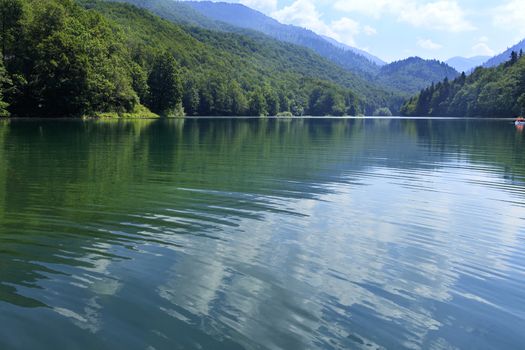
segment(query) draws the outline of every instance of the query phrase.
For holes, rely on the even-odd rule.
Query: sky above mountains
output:
[[[456,56],[495,55],[525,38],[525,0],[396,0],[229,0],[225,2],[238,2],[258,10],[284,23],[300,26],[331,37],[343,43],[363,49],[387,61],[402,59],[411,56],[444,60]]]

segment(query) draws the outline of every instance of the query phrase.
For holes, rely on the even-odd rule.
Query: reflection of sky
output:
[[[25,320],[13,306],[0,303],[0,323],[10,318],[22,330],[21,320],[52,335],[58,325],[72,338],[83,339],[87,347],[172,348],[176,346],[232,349],[238,344],[253,348],[422,348],[514,348],[525,340],[519,331],[524,328],[524,240],[523,189],[502,179],[500,170],[492,166],[468,162],[465,155],[449,151],[432,153],[404,134],[392,133],[384,143],[373,127],[369,134],[349,139],[335,155],[330,145],[324,148],[318,145],[318,161],[308,174],[294,173],[293,180],[267,170],[248,174],[253,184],[261,186],[249,192],[172,187],[161,182],[157,187],[129,186],[142,205],[110,213],[111,223],[102,219],[82,228],[91,233],[84,237],[64,236],[60,247],[52,251],[55,262],[45,262],[45,257],[35,255],[34,264],[50,270],[39,275],[33,285],[25,280],[15,286],[18,293],[50,306],[33,311]],[[272,190],[261,188],[279,182]],[[48,344],[61,343],[56,338]],[[39,323],[39,317],[50,322]],[[75,222],[63,222],[64,227]]]
[[[220,320],[253,340],[269,346],[281,347],[288,341],[305,348],[316,345],[331,346],[328,339],[341,341],[338,346],[345,347],[360,341],[377,346],[394,346],[399,342],[408,348],[428,347],[445,348],[461,345],[462,340],[454,337],[468,338],[469,334],[460,329],[471,324],[460,324],[451,337],[441,336],[440,329],[454,323],[454,319],[437,317],[439,305],[463,298],[473,304],[472,316],[485,308],[503,317],[501,323],[523,316],[518,304],[508,305],[497,296],[461,283],[463,274],[483,282],[483,288],[496,289],[509,277],[509,256],[516,253],[520,234],[524,232],[523,220],[516,216],[524,205],[502,205],[509,197],[508,193],[486,186],[491,174],[476,173],[463,168],[451,167],[435,172],[430,171],[412,172],[407,184],[405,172],[379,168],[370,171],[367,178],[361,178],[363,186],[331,185],[332,194],[323,195],[319,200],[296,200],[291,206],[308,218],[269,214],[261,221],[246,220],[240,223],[239,234],[226,245],[205,246],[207,262],[200,261],[194,256],[185,256],[170,269],[168,280],[159,287],[159,293],[173,303],[201,315],[216,314]],[[265,343],[278,330],[286,331],[281,342]],[[374,340],[378,327],[396,334]],[[509,325],[511,330],[518,331],[519,325]],[[487,344],[491,343],[490,329],[487,334]]]

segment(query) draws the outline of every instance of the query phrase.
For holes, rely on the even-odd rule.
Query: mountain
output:
[[[159,16],[175,23],[199,27],[210,30],[218,31],[237,32],[238,28],[223,22],[212,19],[202,14],[188,5],[187,1],[165,0],[100,0],[102,1],[126,3],[145,9]]]
[[[423,90],[404,105],[401,111],[403,115],[422,116],[478,117],[513,117],[525,112],[525,56],[514,55],[512,59],[497,66],[488,68],[478,67],[468,77],[464,74],[452,81],[446,80]]]
[[[438,82],[445,78],[453,79],[459,75],[457,71],[445,63],[435,60],[427,60],[417,57],[411,57],[406,59],[391,63],[382,67],[381,68],[376,78],[376,83],[401,91],[408,92],[414,94],[423,88],[427,87],[433,82]]]
[[[481,65],[492,57],[488,56],[476,56],[468,58],[464,57],[457,56],[452,58],[451,58],[444,62],[446,63],[455,69],[459,72],[464,72],[468,74],[475,68]]]
[[[381,69],[387,66],[384,62],[373,56],[368,56],[364,54],[357,54],[358,50],[319,35],[309,30],[289,25],[285,25],[259,12],[239,4],[187,1],[182,2],[169,0],[106,0],[129,3],[147,9],[161,17],[184,26],[197,27],[209,30],[237,34],[264,41],[271,37],[279,41],[297,45],[311,49],[326,59],[355,74],[354,81],[361,80],[360,86],[367,86],[363,91],[353,85],[354,91],[369,100],[382,100],[384,97],[376,98],[369,92],[375,89],[379,92],[380,96],[385,96],[385,91],[394,96],[387,102],[394,106],[403,98],[407,98],[423,87],[430,85],[434,81],[438,81],[449,75],[445,70],[442,76],[435,75],[435,62],[422,60],[419,65],[419,70],[404,69],[403,74],[414,74],[414,76],[403,76],[401,80],[395,82],[387,76],[395,74],[388,68],[383,69],[384,74],[381,75]],[[404,67],[395,64],[389,67]],[[424,76],[430,79],[425,81]]]
[[[336,46],[329,42],[323,37],[310,30],[291,25],[282,24],[276,20],[267,16],[262,13],[240,4],[204,1],[187,1],[185,3],[207,17],[215,20],[225,22],[234,26],[242,28],[250,29],[261,32],[278,40],[300,45],[311,49],[320,55],[330,60],[347,69],[367,77],[368,75],[377,73],[379,67],[374,61],[379,59],[370,60],[367,56],[360,53],[356,53],[357,50],[349,50]]]
[[[208,44],[217,45],[218,40],[223,41],[221,48],[228,51],[227,55],[236,55],[243,60],[242,64],[249,64],[254,52],[245,52],[248,48],[244,42],[248,41],[255,46],[261,44],[266,47],[265,50],[274,50],[284,64],[288,65],[292,62],[308,59],[312,61],[296,68],[301,68],[301,74],[308,76],[314,76],[318,79],[331,81],[353,91],[359,98],[361,105],[361,113],[369,114],[379,107],[388,107],[393,111],[397,112],[405,97],[404,93],[379,86],[373,80],[373,76],[367,74],[367,79],[316,54],[313,50],[300,46],[274,39],[267,35],[251,29],[241,28],[203,16],[185,2],[177,2],[169,0],[121,0],[115,1],[108,0],[104,1],[91,1],[99,4],[104,3],[128,3],[146,9],[159,16],[172,22],[182,28],[195,38]],[[289,52],[285,55],[281,54],[282,49]],[[325,45],[330,45],[325,40],[321,38]],[[302,57],[289,56],[293,53]],[[225,42],[234,40],[235,44]],[[365,59],[370,65],[377,66]],[[203,27],[211,27],[210,31]],[[262,65],[267,64],[263,60]],[[270,45],[273,49],[268,48]]]
[[[0,98],[5,91],[9,112],[14,115],[62,116],[139,113],[145,112],[145,107],[158,114],[179,113],[183,110],[189,115],[274,115],[280,113],[331,115],[370,113],[381,106],[398,110],[402,100],[305,48],[278,41],[261,34],[251,35],[206,30],[196,26],[180,25],[163,19],[147,11],[128,4],[95,0],[13,0],[8,3],[19,3],[23,20],[12,20],[4,28],[13,40],[7,40],[4,54],[7,73],[15,86],[0,86]],[[86,36],[78,36],[78,32],[84,32]]]
[[[483,64],[483,67],[494,67],[499,65],[509,60],[512,52],[514,51],[515,52],[519,54],[520,50],[525,51],[525,39],[524,39],[517,44],[507,49],[507,50],[500,54],[495,56],[487,61]]]
[[[189,1],[185,3],[209,18],[227,23],[238,27],[247,28],[264,33],[276,39],[310,48],[319,54],[344,68],[356,73],[360,76],[385,88],[404,94],[411,95],[423,88],[446,77],[453,78],[459,74],[452,68],[433,60],[411,59],[386,65],[384,61],[361,50],[342,44],[331,38],[319,35],[309,30],[291,25],[285,25],[259,12],[242,5],[222,2],[198,1]]]
[[[341,43],[336,40],[332,38],[327,36],[321,35],[323,38],[333,45],[344,50],[348,51],[352,51],[355,53],[363,56],[372,62],[380,66],[386,65],[387,63],[379,58],[365,51],[345,44]]]

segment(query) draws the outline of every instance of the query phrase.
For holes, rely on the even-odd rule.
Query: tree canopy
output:
[[[151,115],[151,111],[159,115],[275,115],[282,113],[325,115],[359,114],[389,104],[393,101],[389,94],[379,91],[375,96],[364,82],[308,50],[266,38],[256,39],[236,33],[222,33],[171,23],[132,5],[91,0],[0,0],[0,43],[2,50],[0,65],[0,115],[47,117],[111,115]],[[326,90],[322,101],[310,103],[318,94],[320,87]],[[368,90],[370,98],[356,92],[352,88]],[[400,97],[394,103],[400,104]]]
[[[478,68],[468,77],[464,73],[457,78],[451,81],[447,79],[424,89],[418,94],[405,103],[401,110],[403,115],[473,117],[512,117],[525,113],[525,57],[513,51],[508,61],[494,68]]]

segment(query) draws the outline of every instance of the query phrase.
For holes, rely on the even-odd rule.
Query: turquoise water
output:
[[[525,135],[508,121],[349,119],[189,119],[168,121],[0,121],[0,349],[480,349],[520,349],[525,345]]]

